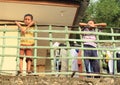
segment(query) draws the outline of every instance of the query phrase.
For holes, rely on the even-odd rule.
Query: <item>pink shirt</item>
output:
[[[92,34],[84,34],[83,36],[83,40],[85,40],[84,45],[90,45],[96,47],[97,45],[94,41],[96,40],[96,36]],[[84,31],[87,31],[94,32],[94,29],[92,30],[87,29],[89,28],[85,28]]]

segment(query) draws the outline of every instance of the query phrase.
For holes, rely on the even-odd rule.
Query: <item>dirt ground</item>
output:
[[[0,78],[0,85],[120,85],[120,78],[77,78],[63,77],[43,76],[5,76],[1,75]]]

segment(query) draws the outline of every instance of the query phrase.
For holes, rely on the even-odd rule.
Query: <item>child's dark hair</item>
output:
[[[31,14],[26,14],[25,13],[24,18],[27,16],[30,16],[32,21],[33,19],[33,15]]]
[[[94,19],[90,19],[89,21],[88,19],[88,23],[90,21],[94,21],[92,22],[96,23]]]

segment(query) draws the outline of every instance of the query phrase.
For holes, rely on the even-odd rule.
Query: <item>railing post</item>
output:
[[[21,40],[20,34],[20,30],[18,28],[18,33],[17,46],[17,51],[16,64],[16,69],[18,72],[19,68],[19,64],[20,52],[20,38]]]
[[[84,59],[84,52],[83,47],[84,49],[83,44],[85,42],[81,42],[81,53],[82,65],[82,72],[86,72],[84,61],[83,57]],[[82,35],[81,33],[80,35],[80,39],[83,40]],[[79,28],[79,32],[81,32],[81,28],[79,26],[78,30]]]
[[[99,59],[100,58],[104,58],[101,56],[101,52],[100,51],[102,50],[98,50],[99,47],[100,49],[100,42],[99,44],[100,39],[99,41],[99,36],[98,32],[102,31],[97,28],[95,30],[96,34],[96,38],[97,42],[96,41],[97,45],[97,49]],[[102,65],[102,59],[97,60],[99,61],[100,70],[100,74],[103,70],[102,69],[103,66]]]
[[[114,49],[113,54],[114,58],[112,59],[114,60],[113,65],[114,65],[113,68],[114,70],[113,71],[115,75],[117,72],[117,63],[115,57],[116,59],[116,50],[115,52],[116,46],[114,41],[115,39],[116,38],[112,35],[112,37],[113,49]],[[113,28],[111,28],[111,34],[115,34],[114,33]]]
[[[37,64],[37,47],[36,49],[37,45],[37,39],[36,39],[38,35],[37,36],[38,32],[37,33],[38,28],[36,24],[35,23],[35,28],[34,35],[35,33],[34,41],[35,39],[34,50],[34,59],[33,57],[34,61],[34,73],[38,72],[37,71],[37,66],[36,68]]]
[[[69,39],[68,27],[66,25],[65,27],[65,36],[67,48],[66,51],[67,49],[67,55],[63,57],[66,57],[64,58],[67,62],[66,61],[67,66],[66,71],[72,70],[71,69],[71,65],[69,65],[70,63],[70,59],[67,58],[70,57],[70,51],[71,47],[69,50],[70,45],[69,42],[68,38]]]
[[[52,47],[53,47],[52,32],[50,31],[52,31],[52,27],[53,26],[49,25],[49,32],[50,44],[49,42],[50,46],[50,51],[51,63],[51,71],[54,72],[55,70],[55,65],[54,61],[55,61],[54,51]]]

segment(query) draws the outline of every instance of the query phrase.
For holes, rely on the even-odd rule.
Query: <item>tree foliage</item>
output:
[[[94,2],[90,3],[90,4],[87,9],[83,20],[86,21],[90,19],[93,19],[97,22],[105,22],[110,26],[120,27],[120,0],[97,0],[99,1],[92,3]]]

